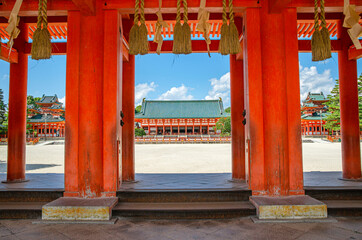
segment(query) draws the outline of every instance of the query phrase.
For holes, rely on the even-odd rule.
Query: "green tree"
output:
[[[142,106],[140,105],[138,105],[135,109],[135,113],[139,113],[141,110]]]
[[[331,92],[331,94],[327,96],[328,101],[329,100],[326,104],[328,108],[329,115],[327,116],[326,121],[325,128],[329,130],[331,133],[332,129],[334,131],[340,131],[340,107],[339,88],[339,80],[336,80],[335,86]]]
[[[228,118],[220,118],[216,124],[216,128],[217,130],[221,130],[221,135],[224,136],[230,135],[231,131],[231,117],[226,117]]]
[[[225,109],[226,114],[227,113],[230,113],[231,111],[231,107],[229,107]]]
[[[3,122],[6,121],[6,115],[5,117],[6,111],[6,104],[4,102],[4,98],[3,91],[4,90],[0,89],[0,125],[3,125]]]
[[[135,128],[135,136],[142,136],[146,135],[145,130],[142,128]]]
[[[27,98],[27,105],[35,104],[35,103],[40,101],[41,99],[41,97],[33,97],[32,95],[28,95]]]
[[[359,108],[359,119],[360,127],[360,131],[362,131],[362,73],[358,78],[358,92]]]

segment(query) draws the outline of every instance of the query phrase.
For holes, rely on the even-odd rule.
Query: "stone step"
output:
[[[230,218],[250,216],[256,215],[256,208],[248,201],[233,201],[231,202],[181,202],[159,203],[147,203],[143,202],[139,203],[121,202],[116,205],[113,209],[112,216],[124,217],[158,219],[199,219],[222,218]]]
[[[12,190],[10,191],[6,189],[7,190],[0,190],[0,202],[50,202],[59,198],[63,196],[63,191],[59,190],[27,190],[23,191],[19,190]]]
[[[362,200],[322,200],[327,206],[328,211],[328,215],[333,216],[362,216]]]
[[[327,200],[362,200],[362,189],[353,189],[343,188],[339,189],[333,188],[334,189],[322,188],[324,189],[318,188],[308,188],[306,189],[305,190],[305,194],[322,201]]]
[[[144,190],[122,191],[117,191],[117,196],[120,202],[142,202],[153,203],[164,202],[168,203],[173,202],[223,202],[244,201],[248,201],[252,191],[248,190],[222,189],[223,190],[206,190],[198,189],[196,190]]]
[[[41,218],[42,208],[42,206],[46,204],[48,202],[0,202],[0,219],[37,219]]]

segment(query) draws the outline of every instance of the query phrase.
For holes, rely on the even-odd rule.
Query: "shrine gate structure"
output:
[[[134,96],[135,56],[128,54],[128,41],[135,4],[133,0],[48,0],[49,29],[53,39],[66,38],[66,42],[53,42],[53,54],[67,54],[66,83],[65,166],[65,198],[76,197],[91,199],[102,197],[115,197],[123,181],[134,180]],[[234,0],[235,22],[239,30],[242,53],[230,56],[232,134],[232,178],[246,180],[254,196],[284,197],[294,195],[304,196],[303,177],[298,52],[311,52],[310,39],[298,40],[298,37],[310,37],[313,32],[314,2],[310,0]],[[338,53],[341,117],[343,179],[361,179],[361,169],[357,82],[357,59],[362,56],[362,51],[354,48],[345,28],[343,28],[343,0],[325,0],[327,25],[332,37],[332,51]],[[32,35],[36,25],[38,0],[25,0],[21,6],[19,28],[21,33],[15,40],[12,51],[2,44],[1,59],[10,62],[9,125],[7,182],[17,182],[26,180],[25,175],[26,100],[27,95],[28,57],[30,53]],[[208,0],[205,7],[210,13],[211,35],[218,38],[220,33],[222,0]],[[153,37],[159,0],[145,0],[146,23],[149,37]],[[9,37],[3,32],[15,0],[2,0],[0,6],[1,25],[0,32],[3,38]],[[163,1],[162,11],[164,19],[170,24],[175,25],[176,0]],[[188,1],[190,23],[193,36],[200,36],[195,27],[200,0]],[[208,51],[204,40],[192,40],[193,53]],[[164,41],[161,53],[172,53],[172,41]],[[210,52],[218,52],[219,40],[211,40]],[[349,0],[356,5],[357,12],[362,12],[362,0]],[[157,45],[150,41],[150,53],[155,53]],[[173,36],[172,28],[163,31],[163,35]],[[239,124],[245,119],[246,125]]]

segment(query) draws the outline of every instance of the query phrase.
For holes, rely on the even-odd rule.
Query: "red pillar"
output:
[[[246,135],[248,167],[248,180],[254,195],[281,196],[303,194],[303,174],[301,152],[300,117],[297,112],[300,111],[299,96],[298,49],[296,29],[297,19],[296,9],[285,9],[279,14],[269,14],[267,3],[262,5],[261,9],[247,9],[244,18],[245,30],[244,34],[245,100],[247,119]]]
[[[231,126],[232,148],[232,179],[245,179],[245,135],[243,122],[244,100],[244,80],[243,61],[237,61],[235,55],[230,55],[230,78],[231,112]]]
[[[135,113],[134,109],[135,89],[135,62],[134,55],[129,55],[129,62],[123,62],[123,79],[122,110],[124,114],[124,120],[125,124],[123,128],[122,137],[122,181],[135,181],[134,150],[134,134],[134,121]]]
[[[303,171],[302,146],[301,127],[300,96],[299,62],[298,53],[297,25],[297,13],[295,8],[288,8],[284,10],[284,24],[286,61],[285,59],[286,73],[286,88],[287,110],[288,132],[289,178],[289,195],[297,195],[304,194]]]
[[[342,50],[338,52],[338,53],[340,100],[341,136],[342,154],[342,161],[343,179],[356,179],[361,178],[360,133],[359,122],[358,94],[357,81],[357,64],[356,60],[348,60],[348,49],[352,44],[349,36],[345,28],[342,27],[342,20],[339,24],[339,28],[340,38],[342,42]]]
[[[28,29],[26,24],[20,21],[18,28],[20,29],[20,34],[14,41],[13,48],[18,50],[18,63],[10,63],[10,76],[9,99],[8,131],[8,154],[7,177],[7,182],[18,182],[25,181],[26,157],[26,135],[27,101],[27,81],[28,61],[28,57],[24,52],[25,48],[25,44],[28,40]]]
[[[85,16],[76,11],[68,11],[67,73],[66,92],[68,101],[67,107],[65,158],[65,191],[64,196],[77,196],[87,198],[92,198],[104,196],[115,196],[119,185],[121,163],[118,162],[118,142],[121,141],[119,133],[119,95],[121,70],[120,25],[121,20],[117,10],[102,10],[102,4],[97,2],[96,16]]]

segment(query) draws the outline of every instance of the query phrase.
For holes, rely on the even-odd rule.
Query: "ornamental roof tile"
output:
[[[143,118],[154,119],[165,119],[188,118],[214,118],[227,117],[231,115],[225,112],[223,106],[222,100],[220,99],[218,100],[144,100],[142,104],[141,112],[136,114],[135,117],[137,119]]]

